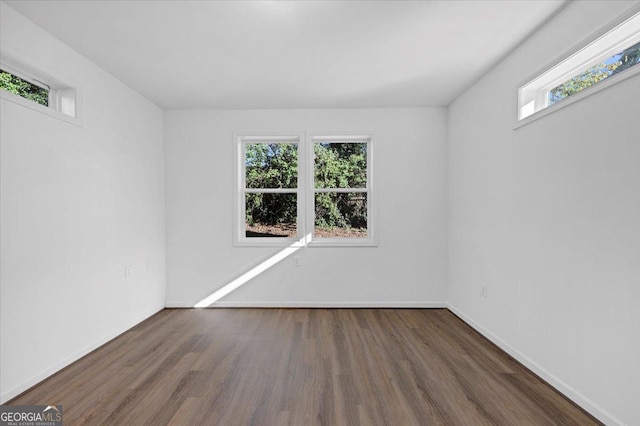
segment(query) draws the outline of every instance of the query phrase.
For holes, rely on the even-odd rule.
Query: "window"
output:
[[[370,136],[315,136],[310,139],[313,146],[313,209],[309,208],[310,214],[309,222],[313,224],[313,241],[320,243],[333,243],[351,240],[369,240],[371,235],[370,223],[368,219],[370,208]]]
[[[2,98],[74,124],[81,125],[79,117],[79,92],[78,85],[72,83],[66,79],[48,72],[43,72],[36,66],[16,55],[2,50],[0,58],[0,93]]]
[[[256,246],[271,245],[287,245],[301,240],[311,245],[373,245],[371,165],[371,135],[338,135],[312,136],[305,140],[302,135],[271,136],[267,135],[240,135],[235,138],[237,157],[237,188],[235,244]]]
[[[610,29],[560,61],[556,61],[552,66],[546,67],[544,72],[538,74],[518,89],[518,122],[527,122],[562,107],[640,72],[640,48],[640,14],[636,10],[634,15],[624,17]]]
[[[302,239],[302,228],[300,182],[299,166],[300,162],[300,135],[292,136],[239,136],[237,142],[240,174],[239,187],[238,211],[240,217],[237,242],[244,243],[260,240],[259,244],[277,244],[282,241]]]

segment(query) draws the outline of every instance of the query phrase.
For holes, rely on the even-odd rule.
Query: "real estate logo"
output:
[[[0,408],[0,426],[62,426],[62,405],[19,405],[15,406],[3,405]]]

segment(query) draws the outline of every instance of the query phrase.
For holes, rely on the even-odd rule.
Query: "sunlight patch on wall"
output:
[[[234,291],[249,281],[280,262],[306,245],[311,239],[311,234],[309,234],[285,248],[261,263],[225,285],[210,295],[196,303],[193,307],[197,308],[205,308],[210,306]]]

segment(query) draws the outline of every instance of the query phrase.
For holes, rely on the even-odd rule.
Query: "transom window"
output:
[[[527,122],[546,114],[614,84],[640,72],[640,30],[640,14],[636,9],[633,15],[624,17],[580,48],[551,65],[524,84],[518,90],[518,107],[517,122]]]
[[[284,245],[299,241],[313,245],[373,245],[371,165],[371,135],[313,135],[306,139],[301,135],[270,136],[241,135],[235,137],[238,157],[236,219],[237,223],[234,240],[237,245]]]
[[[80,90],[77,84],[48,70],[44,70],[14,53],[3,50],[0,53],[0,96],[4,99],[50,116],[81,126],[82,122],[79,115],[80,103]]]

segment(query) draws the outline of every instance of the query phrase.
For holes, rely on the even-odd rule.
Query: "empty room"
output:
[[[0,425],[640,425],[640,232],[640,1],[588,0],[349,1],[3,0],[0,9]]]

